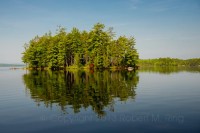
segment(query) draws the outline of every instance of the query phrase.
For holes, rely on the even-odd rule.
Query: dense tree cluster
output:
[[[184,60],[173,58],[159,58],[157,59],[147,59],[139,60],[139,66],[200,66],[200,58],[196,58]]]
[[[109,27],[106,31],[104,24],[97,23],[89,32],[85,31],[79,31],[79,29],[73,28],[68,34],[65,29],[66,28],[59,27],[56,34],[53,37],[51,33],[47,33],[41,37],[37,36],[28,43],[30,44],[25,44],[24,48],[25,48],[22,59],[24,63],[28,64],[29,67],[34,68],[43,68],[47,67],[53,69],[59,69],[71,66],[77,67],[88,66],[98,68],[108,68],[113,66],[120,67],[128,67],[130,66],[135,67],[138,59],[138,54],[135,48],[135,39],[132,37],[128,38],[124,36],[120,36],[119,38],[115,39],[113,29]]]

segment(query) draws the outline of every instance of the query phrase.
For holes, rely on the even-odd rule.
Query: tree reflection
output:
[[[68,105],[72,107],[75,113],[79,113],[81,108],[86,108],[91,107],[94,112],[98,114],[99,117],[103,117],[105,114],[105,108],[109,108],[111,112],[114,111],[115,98],[117,98],[121,101],[125,101],[130,98],[134,99],[136,94],[135,95],[135,90],[139,80],[138,74],[136,72],[118,71],[113,72],[111,71],[102,71],[104,72],[96,71],[95,72],[89,71],[77,71],[73,72],[65,71],[30,71],[23,76],[24,83],[26,87],[30,92],[31,96],[39,106],[42,103],[44,103],[46,107],[52,107],[53,104],[58,104],[61,110],[65,112]]]
[[[176,66],[172,67],[174,66],[160,67],[155,66],[153,67],[140,67],[140,70],[138,71],[143,72],[151,72],[155,73],[156,72],[162,74],[166,74],[177,73],[185,71],[190,72],[199,73],[200,71],[200,67],[185,67],[183,66],[181,67]]]

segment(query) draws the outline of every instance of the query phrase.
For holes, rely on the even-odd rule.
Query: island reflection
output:
[[[101,71],[103,72],[98,71],[92,72],[94,71],[77,71],[73,72],[65,71],[30,71],[23,75],[23,80],[27,90],[30,92],[31,98],[39,105],[44,102],[46,108],[50,107],[51,108],[53,104],[59,105],[59,106],[64,113],[68,105],[73,108],[74,113],[79,113],[81,108],[85,108],[91,107],[94,112],[100,117],[105,116],[105,108],[109,107],[110,111],[114,111],[114,104],[115,104],[114,100],[117,98],[121,101],[125,101],[129,99],[134,99],[136,95],[135,90],[139,81],[139,77],[137,72],[119,71]]]

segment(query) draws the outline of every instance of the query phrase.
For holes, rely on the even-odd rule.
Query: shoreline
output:
[[[39,71],[42,70],[40,71],[45,70],[58,71],[62,71],[75,70],[125,70],[132,71],[139,70],[139,69],[138,65],[137,67],[133,68],[135,67],[117,67],[101,68],[97,68],[81,67],[70,67],[62,68],[52,69],[47,67],[41,68],[37,67],[39,68],[25,67],[11,67],[8,69],[13,70],[19,70],[17,69],[26,70],[37,70]]]

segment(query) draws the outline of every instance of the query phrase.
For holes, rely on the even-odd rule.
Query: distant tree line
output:
[[[23,64],[1,64],[0,62],[0,67],[22,67],[26,65]]]
[[[140,59],[139,62],[139,66],[200,66],[200,58],[187,59],[185,60],[174,58],[159,58],[157,59]]]
[[[68,33],[65,28],[61,27],[58,28],[57,32],[54,36],[49,32],[42,36],[37,36],[31,40],[29,43],[24,45],[25,50],[22,58],[23,62],[27,64],[31,68],[42,68],[61,69],[72,66],[77,68],[82,67],[106,68],[113,67],[135,67],[137,63],[138,59],[138,54],[135,48],[135,39],[132,37],[128,38],[124,36],[120,36],[119,38],[115,39],[115,35],[112,28],[108,28],[106,31],[104,24],[97,23],[93,27],[89,32],[85,31],[81,31],[75,27]]]

